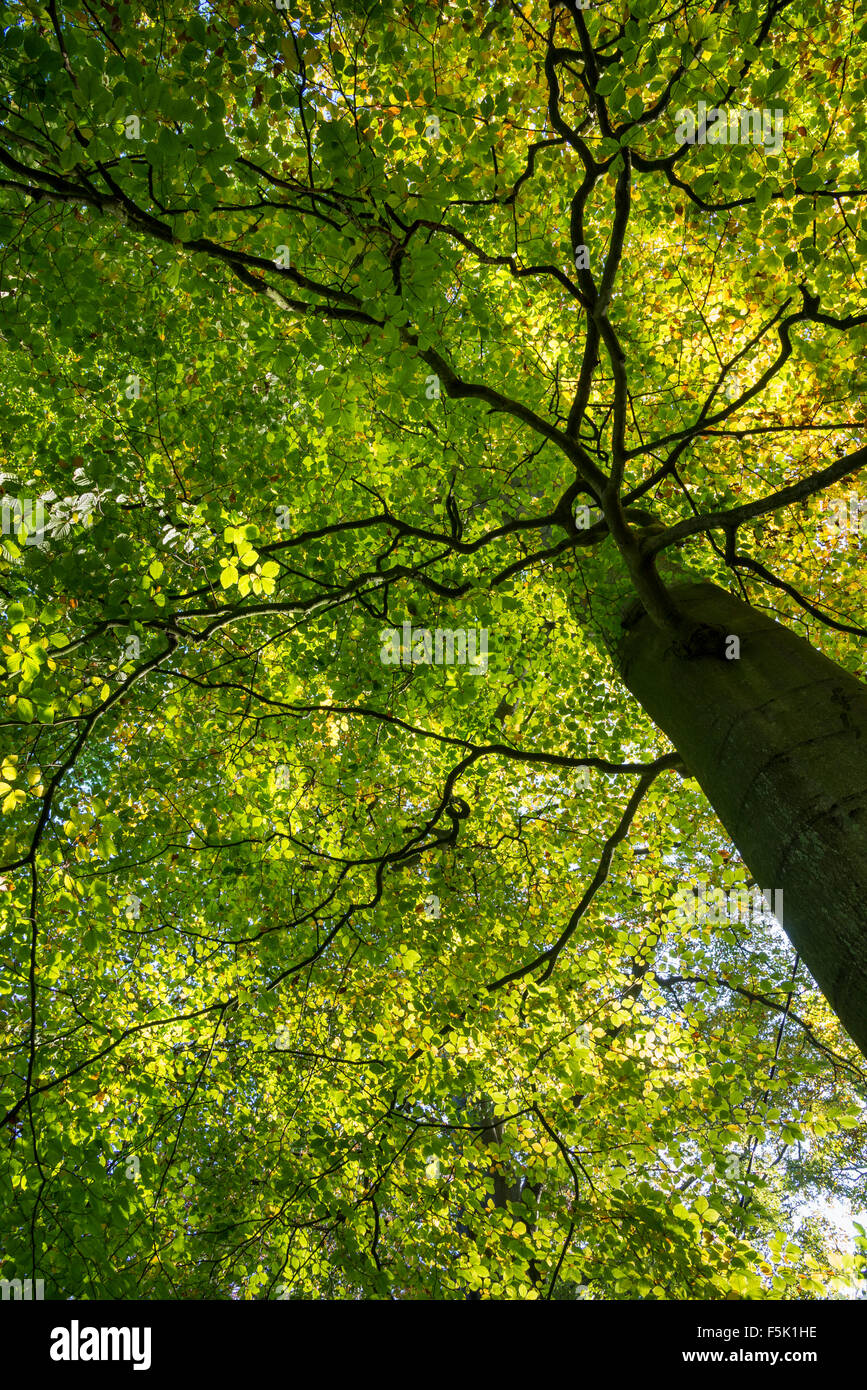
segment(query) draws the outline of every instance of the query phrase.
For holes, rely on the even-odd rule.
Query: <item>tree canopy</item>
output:
[[[0,1107],[4,1179],[0,1277],[41,1276],[53,1298],[809,1299],[852,1296],[864,1257],[831,1216],[865,1210],[865,1060],[775,919],[774,884],[755,880],[681,754],[627,686],[613,654],[626,600],[665,620],[670,582],[710,582],[795,631],[851,677],[864,680],[864,350],[867,345],[865,29],[850,8],[815,0],[723,3],[370,0],[162,4],[4,4],[0,114],[0,445],[2,449]]]

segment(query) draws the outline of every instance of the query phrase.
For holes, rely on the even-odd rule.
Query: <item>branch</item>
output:
[[[867,445],[843,457],[824,469],[757,501],[732,509],[685,519],[655,535],[644,537],[641,546],[642,554],[649,557],[693,535],[721,528],[732,528],[814,495],[841,479],[857,472],[867,463]]]
[[[607,879],[615,848],[626,836],[643,799],[656,777],[664,770],[681,768],[682,764],[679,753],[674,752],[662,756],[645,770],[622,815],[618,826],[606,842],[595,874],[561,935],[554,944],[526,965],[486,985],[485,989],[490,992],[525,976],[544,963],[546,967],[540,978],[541,983],[549,978],[560,954],[570,939],[600,887]]]

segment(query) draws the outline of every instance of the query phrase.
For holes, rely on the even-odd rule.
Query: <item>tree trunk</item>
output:
[[[541,1183],[529,1184],[522,1174],[510,1182],[506,1170],[511,1156],[507,1147],[504,1161],[503,1146],[505,1137],[505,1125],[494,1118],[494,1104],[486,1095],[479,1108],[479,1121],[488,1125],[477,1137],[476,1143],[486,1150],[487,1177],[492,1183],[492,1191],[486,1187],[480,1192],[479,1207],[484,1221],[490,1202],[496,1208],[506,1208],[510,1202],[527,1204],[527,1213],[523,1219],[530,1233],[536,1231],[533,1216],[534,1204],[527,1201],[530,1193],[537,1203],[543,1187]],[[527,1267],[528,1279],[534,1286],[541,1282],[542,1274],[533,1259]],[[456,1229],[473,1240],[477,1239],[476,1231],[457,1221]],[[465,1296],[465,1301],[481,1300],[481,1291],[469,1291]]]
[[[688,617],[739,638],[740,654],[732,660],[709,655],[687,659],[674,655],[672,641],[643,613],[633,622],[627,614],[615,657],[625,684],[678,750],[761,888],[783,890],[783,927],[828,1001],[859,1049],[867,1056],[867,685],[829,660],[790,630],[710,583],[672,586],[670,595]]]

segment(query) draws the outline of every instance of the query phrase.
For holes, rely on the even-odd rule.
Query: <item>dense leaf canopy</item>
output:
[[[682,887],[757,888],[688,771],[618,677],[607,644],[629,575],[623,536],[648,540],[677,571],[714,581],[789,624],[849,672],[863,673],[865,531],[861,496],[867,169],[865,38],[848,7],[812,0],[761,3],[433,4],[428,0],[140,5],[29,3],[4,7],[0,119],[2,807],[0,1101],[4,1189],[0,1276],[42,1276],[53,1296],[103,1298],[815,1298],[847,1292],[860,1267],[831,1213],[865,1208],[863,1062],[770,914],[687,913]],[[765,139],[689,139],[677,127],[717,108],[765,114]],[[428,659],[437,629],[487,644],[477,663]]]

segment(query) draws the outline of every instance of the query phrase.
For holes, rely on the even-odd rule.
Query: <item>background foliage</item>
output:
[[[658,527],[760,501],[863,442],[865,38],[850,8],[822,3],[519,5],[399,3],[56,5],[4,6],[0,203],[3,487],[7,496],[46,499],[46,537],[2,536],[2,953],[0,1067],[4,1194],[0,1275],[43,1277],[52,1296],[102,1298],[816,1298],[844,1292],[859,1272],[827,1206],[865,1207],[862,1061],[773,922],[684,924],[674,900],[683,883],[745,884],[746,870],[662,736],[615,677],[602,638],[615,589],[604,525],[575,529],[574,507],[595,502],[585,465],[623,468],[623,500]],[[863,527],[832,525],[828,502],[854,496],[847,471],[783,509],[759,509],[726,535],[698,526],[677,552],[681,568],[723,584],[792,625],[848,670],[863,671]],[[674,154],[675,110],[701,101],[785,111],[781,149],[705,144]],[[489,668],[382,665],[381,632],[401,624],[489,630]]]

